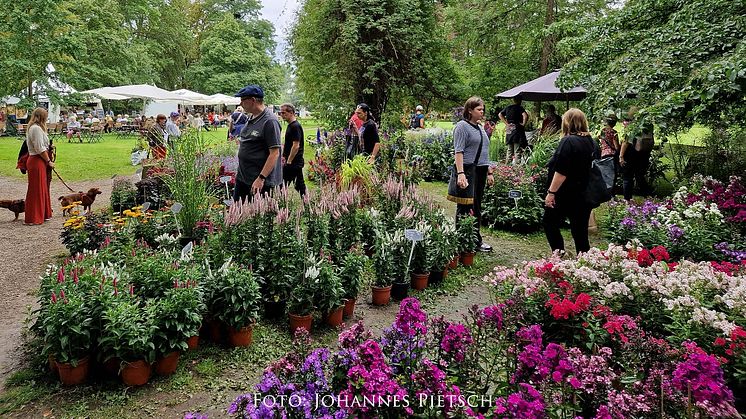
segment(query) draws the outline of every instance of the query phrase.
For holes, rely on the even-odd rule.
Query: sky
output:
[[[287,46],[286,36],[286,32],[291,23],[296,11],[299,9],[301,0],[261,0],[262,6],[262,17],[272,23],[275,28],[275,39],[277,43],[276,56],[279,61],[285,61],[285,50]]]

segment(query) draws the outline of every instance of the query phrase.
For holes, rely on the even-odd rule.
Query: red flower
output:
[[[639,266],[643,267],[647,267],[652,265],[654,260],[651,254],[647,249],[644,249],[637,253],[637,254],[636,258]]]
[[[556,294],[550,294],[550,300],[545,305],[546,307],[550,307],[550,314],[556,319],[568,319],[588,309],[590,305],[591,298],[588,294],[582,293],[577,296],[577,298],[572,302],[571,295],[567,296],[561,300],[558,300]]]
[[[723,346],[726,344],[726,340],[720,337],[716,338],[713,344],[716,346]]]
[[[670,257],[669,254],[664,246],[659,245],[651,249],[650,254],[651,252],[656,261],[668,261]]]

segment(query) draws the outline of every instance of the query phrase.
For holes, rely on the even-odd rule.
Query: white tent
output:
[[[222,94],[216,94],[209,97],[213,101],[211,104],[237,105],[239,105],[241,101],[240,98],[226,95]]]
[[[128,98],[135,98],[153,100],[168,100],[179,101],[184,99],[183,97],[158,87],[145,84],[141,84],[137,85],[130,85],[114,87],[106,87],[84,91],[80,93],[99,94],[112,94],[122,96]]]

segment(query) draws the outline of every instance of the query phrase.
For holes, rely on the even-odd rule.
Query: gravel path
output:
[[[0,302],[4,312],[0,319],[0,390],[9,375],[19,364],[23,330],[28,307],[35,303],[35,294],[39,284],[38,278],[47,265],[67,252],[59,239],[64,220],[56,197],[70,193],[55,176],[51,185],[52,206],[54,214],[53,219],[40,226],[25,226],[23,222],[24,214],[20,214],[18,221],[13,221],[14,213],[0,207],[0,254],[0,291],[2,295]],[[86,191],[92,187],[98,187],[102,192],[93,204],[93,209],[97,210],[108,206],[112,188],[112,179],[94,181],[67,182],[75,191]],[[25,198],[27,186],[26,182],[0,176],[0,199],[20,199]]]

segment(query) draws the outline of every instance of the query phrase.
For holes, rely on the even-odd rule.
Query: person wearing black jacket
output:
[[[562,117],[562,138],[556,150],[548,163],[548,184],[543,221],[545,233],[552,251],[565,252],[564,243],[560,229],[562,223],[569,218],[572,236],[575,244],[576,252],[587,252],[590,248],[588,236],[588,223],[592,208],[584,201],[584,192],[588,185],[592,161],[599,156],[600,152],[598,146],[589,133],[587,120],[585,114],[577,108],[570,108]]]

